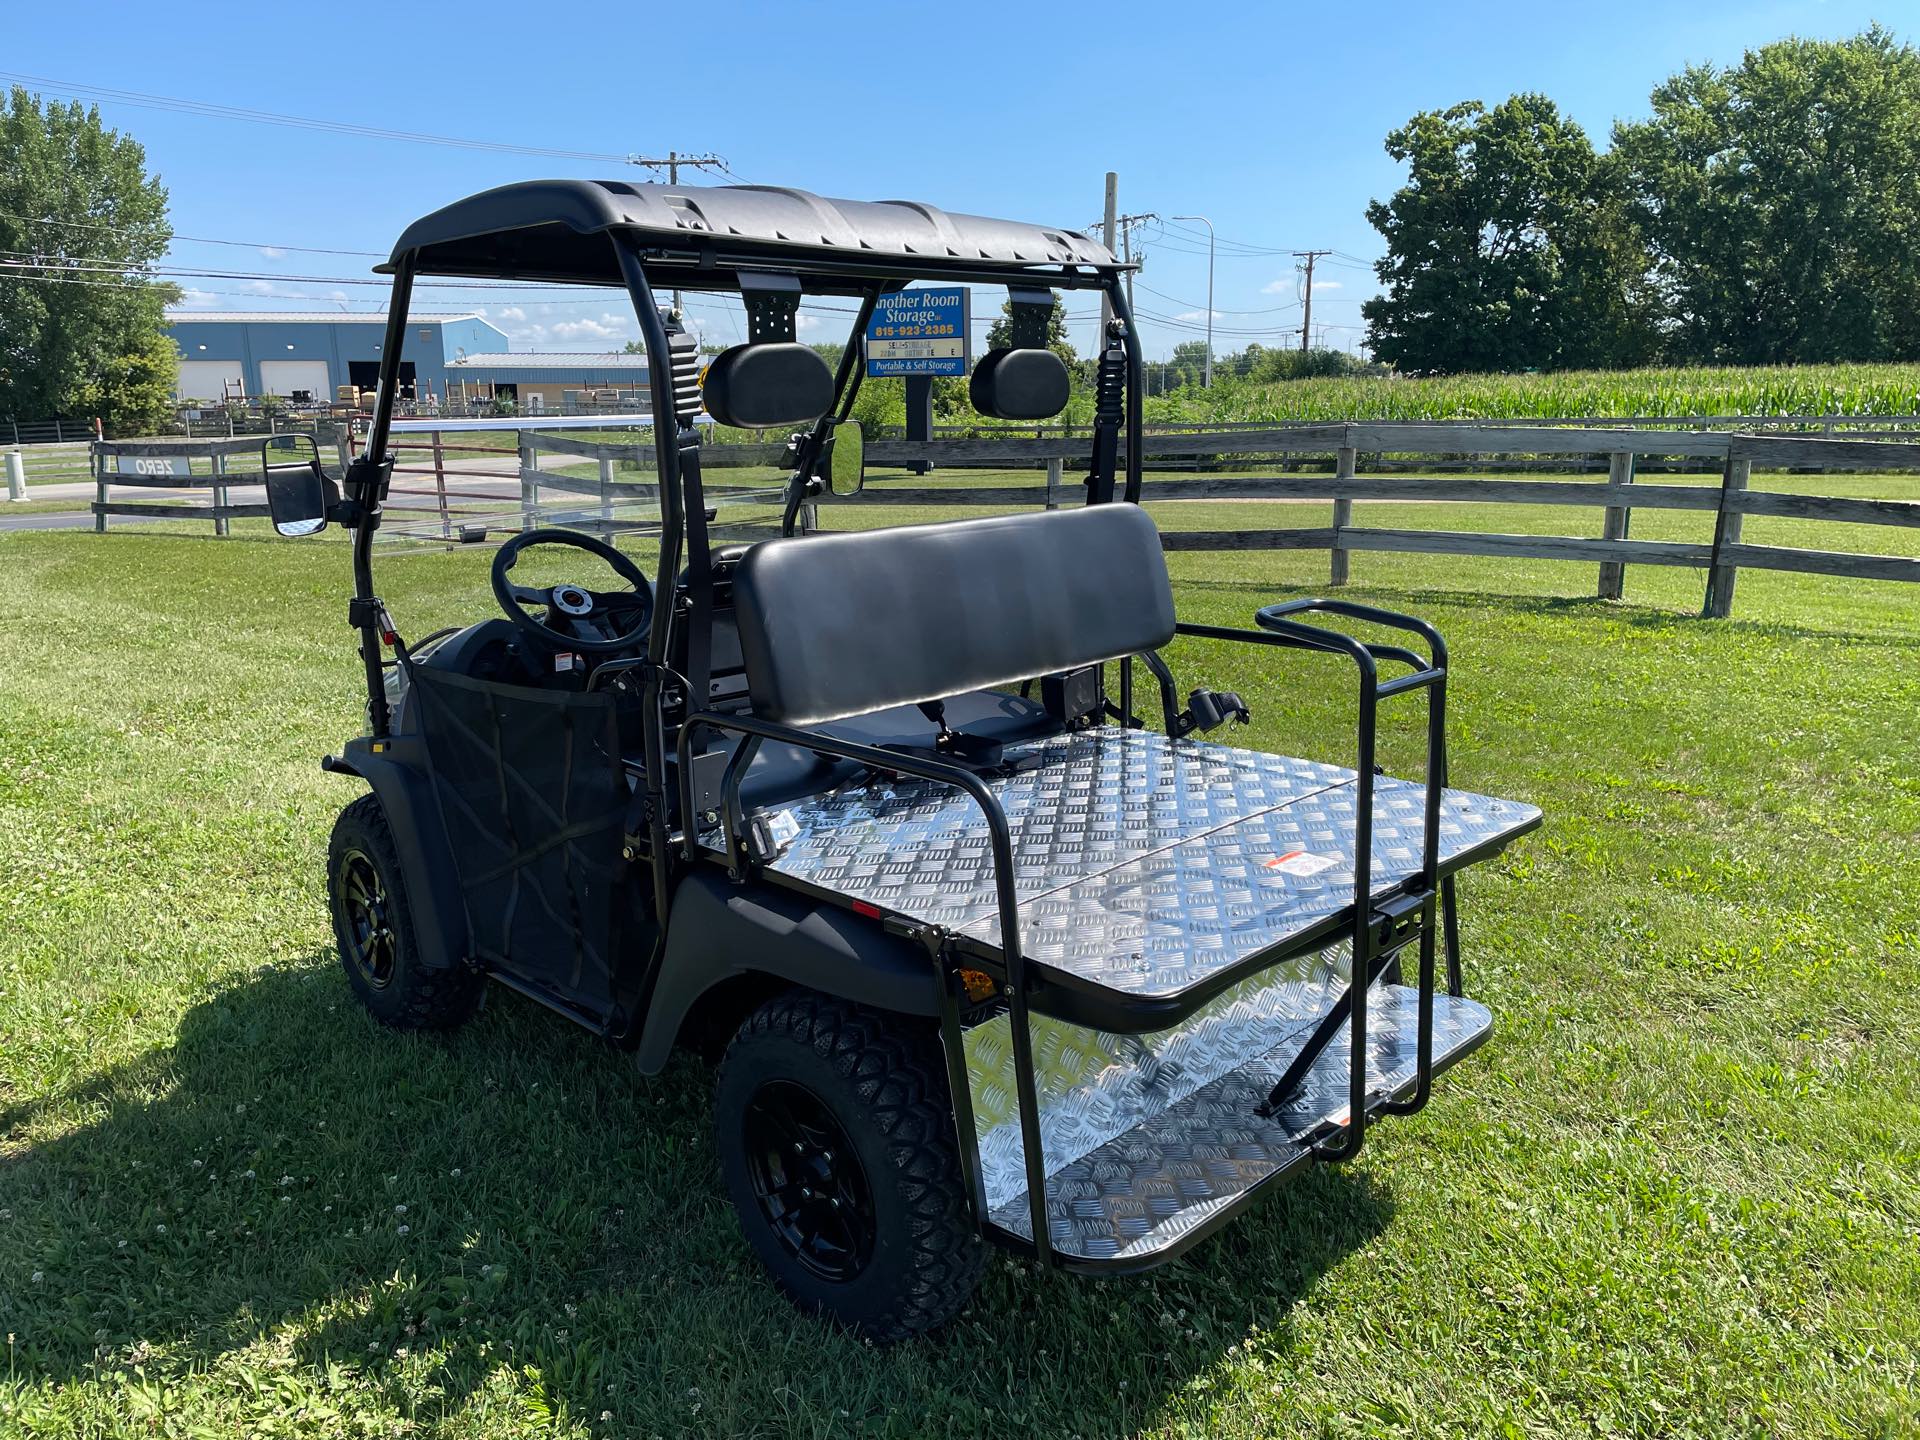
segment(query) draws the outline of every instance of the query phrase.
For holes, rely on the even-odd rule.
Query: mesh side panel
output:
[[[413,682],[432,778],[466,904],[474,955],[516,973],[603,1002],[611,995],[615,907],[627,786],[621,766],[614,707],[610,697],[539,691],[421,668]]]

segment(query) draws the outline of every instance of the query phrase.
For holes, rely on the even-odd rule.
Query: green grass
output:
[[[1890,1436],[1920,1432],[1920,864],[1913,718],[1920,713],[1920,588],[1745,573],[1733,623],[1697,621],[1698,573],[1630,569],[1627,605],[1590,602],[1593,566],[1356,554],[1352,595],[1432,616],[1455,645],[1452,740],[1458,783],[1542,804],[1546,828],[1464,881],[1468,982],[1499,1017],[1494,1042],[1441,1081],[1425,1114],[1379,1126],[1357,1165],[1312,1174],[1169,1269],[1096,1283],[997,1260],[975,1306],[943,1339],[879,1352],[791,1312],[749,1260],[722,1197],[706,1123],[709,1072],[691,1057],[646,1080],[619,1054],[503,991],[466,1031],[440,1040],[380,1032],[352,1003],[330,953],[319,866],[328,824],[357,788],[315,764],[359,723],[341,544],[274,542],[246,524],[226,542],[168,525],[114,533],[0,535],[0,1332],[0,1433],[38,1435],[1642,1435]],[[1247,743],[1341,759],[1351,724],[1333,662],[1183,643],[1170,654],[1184,684],[1234,684],[1254,705]],[[1244,624],[1257,603],[1322,587],[1323,553],[1172,557],[1187,618]],[[482,551],[388,560],[382,591],[412,631],[488,612]],[[1162,506],[1163,524],[1323,524],[1321,506]],[[1489,529],[1597,527],[1595,513],[1486,510]],[[1462,511],[1362,505],[1368,523],[1468,525]],[[1799,543],[1878,549],[1894,532],[1804,525]],[[1417,744],[1411,711],[1390,734],[1390,766],[1405,770]],[[1636,535],[1701,521],[1641,514]],[[1912,481],[1877,480],[1857,493],[1914,494]]]
[[[1654,367],[1633,370],[1464,375],[1437,377],[1323,377],[1260,384],[1218,383],[1210,393],[1192,389],[1149,401],[1149,418],[1162,422],[1523,419],[1533,417],[1630,417],[1840,415],[1865,417],[1920,414],[1920,365],[1890,363],[1760,367]]]

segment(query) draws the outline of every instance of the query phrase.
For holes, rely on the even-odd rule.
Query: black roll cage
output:
[[[1121,262],[1026,265],[957,263],[948,256],[918,260],[880,255],[854,259],[771,246],[709,247],[653,243],[629,230],[604,231],[636,316],[647,357],[662,522],[654,583],[676,586],[684,555],[693,558],[685,584],[689,593],[711,584],[706,507],[687,487],[699,485],[697,472],[685,474],[679,461],[689,426],[679,420],[668,324],[656,300],[656,286],[738,294],[741,273],[796,275],[816,293],[859,296],[860,302],[835,378],[835,405],[800,437],[785,497],[781,533],[792,535],[827,437],[850,414],[863,378],[861,339],[880,296],[922,277],[992,285],[1103,292],[1114,318],[1100,346],[1119,340],[1127,359],[1124,499],[1136,503],[1141,491],[1143,356],[1122,281],[1129,267]],[[400,643],[374,586],[372,548],[394,466],[389,444],[412,290],[418,274],[445,273],[505,280],[527,278],[523,270],[482,273],[474,266],[423,269],[420,250],[400,251],[384,269],[393,275],[376,404],[365,448],[345,473],[340,518],[353,528],[353,595],[348,618],[360,634],[371,739],[384,741],[391,725],[381,662],[382,645]],[[670,594],[656,603],[642,671],[643,814],[661,936],[671,901],[674,861],[667,828],[666,705],[679,596]],[[1121,665],[1122,708],[1131,703],[1132,659]],[[540,279],[604,286],[602,277],[541,275]],[[642,994],[650,992],[659,946]]]

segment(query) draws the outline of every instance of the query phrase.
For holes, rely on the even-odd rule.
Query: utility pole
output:
[[[632,154],[627,155],[627,163],[659,171],[664,168],[668,173],[668,183],[676,187],[679,183],[679,170],[683,166],[696,170],[718,170],[726,173],[728,168],[725,159],[710,152],[699,155],[690,155],[670,150],[664,158]],[[682,310],[682,295],[678,288],[672,292],[674,314],[679,315]]]
[[[1197,220],[1207,225],[1209,232],[1206,345],[1203,373],[1203,388],[1210,388],[1213,357],[1213,333],[1215,250],[1214,228],[1212,223],[1205,215],[1174,216],[1175,221],[1188,220]]]
[[[1159,220],[1157,214],[1144,213],[1135,215],[1122,215],[1116,220],[1119,227],[1123,256],[1127,264],[1132,265],[1131,236],[1134,230],[1146,223]],[[1126,280],[1128,306],[1131,311],[1134,304],[1133,273],[1129,270]]]
[[[1292,252],[1295,258],[1303,259],[1305,263],[1305,286],[1303,300],[1304,306],[1300,349],[1303,354],[1308,351],[1310,341],[1313,280],[1313,271],[1316,258],[1331,254],[1329,249],[1310,249],[1302,252]]]
[[[1117,204],[1117,173],[1106,171],[1103,220],[1101,229],[1102,241],[1111,252],[1114,246]],[[1094,353],[1097,357],[1105,348],[1108,329],[1112,318],[1111,301],[1104,287],[1101,292],[1101,308],[1100,329],[1095,341]]]

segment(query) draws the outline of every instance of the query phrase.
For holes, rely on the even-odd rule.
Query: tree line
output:
[[[1366,217],[1386,240],[1387,255],[1374,267],[1385,292],[1362,306],[1374,358],[1413,373],[1610,368],[1656,363],[1767,364],[1920,359],[1920,53],[1877,26],[1843,41],[1784,40],[1747,53],[1738,66],[1691,66],[1655,87],[1646,119],[1616,122],[1604,152],[1546,95],[1518,94],[1491,108],[1476,100],[1416,115],[1386,137],[1387,152],[1408,165],[1408,180],[1390,199],[1370,204]]]
[[[169,411],[178,355],[164,328],[164,307],[180,296],[175,286],[143,278],[140,271],[164,255],[172,236],[165,187],[146,173],[144,150],[134,139],[103,126],[96,108],[48,101],[15,87],[0,103],[0,316],[0,415],[30,420],[58,417],[99,417],[118,434],[146,429]]]

